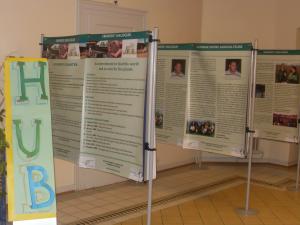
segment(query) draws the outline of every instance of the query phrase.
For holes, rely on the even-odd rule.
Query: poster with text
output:
[[[50,86],[51,100],[52,128],[54,155],[55,157],[72,162],[77,162],[78,160],[80,149],[81,130],[82,108],[84,72],[85,60],[75,59],[71,60],[49,59],[49,68]]]
[[[157,141],[161,143],[175,144],[176,145],[182,146],[184,125],[185,124],[186,96],[188,77],[190,72],[189,69],[190,57],[193,44],[168,44],[164,45],[159,45],[157,65],[156,90],[155,120]]]
[[[256,132],[255,136],[259,138],[298,143],[298,125],[297,121],[299,117],[300,85],[300,50],[262,50],[258,52],[257,63],[257,68],[256,83],[254,125]]]
[[[137,181],[143,181],[144,175],[144,129],[145,101],[148,55],[148,32],[137,32],[135,33],[112,34],[96,35],[91,35],[90,40],[102,49],[97,52],[96,58],[88,58],[85,60],[84,83],[84,90],[82,132],[82,138],[79,162],[80,167],[96,169],[111,173]]]
[[[28,220],[47,219],[49,225],[56,225],[56,205],[54,173],[52,141],[50,101],[48,69],[47,59],[17,58],[8,58],[5,62],[5,97],[6,119],[5,129],[7,141],[9,146],[7,150],[7,186],[8,208],[8,221],[28,221],[23,224],[32,224]]]
[[[209,152],[238,157],[245,157],[245,150],[247,111],[248,82],[251,71],[251,58],[252,44],[196,44],[191,56],[190,71],[188,82],[186,112],[183,147],[186,148],[200,150]]]
[[[81,129],[83,93],[84,73],[85,63],[84,59],[88,57],[89,35],[73,35],[75,36],[52,37],[44,37],[43,42],[43,57],[48,58],[49,66],[49,73],[51,101],[52,127],[54,157],[68,161],[77,163],[79,158],[81,134]]]

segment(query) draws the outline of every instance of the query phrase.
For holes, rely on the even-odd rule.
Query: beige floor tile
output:
[[[225,225],[242,225],[244,224],[241,219],[237,216],[225,216],[221,217],[222,220]]]
[[[152,218],[152,225],[180,225],[198,224],[213,225],[256,225],[260,224],[269,225],[285,224],[292,225],[300,224],[300,194],[294,193],[289,193],[283,190],[266,188],[265,186],[252,185],[251,202],[251,207],[259,210],[260,214],[255,217],[239,217],[235,211],[235,207],[244,207],[245,189],[245,185],[239,185],[181,204],[179,202],[177,206],[159,210]],[[147,185],[133,182],[123,182],[123,183],[101,188],[74,193],[60,195],[57,199],[58,218],[60,222],[68,223],[80,218],[84,218],[94,215],[106,214],[116,210],[121,209],[146,202],[147,190]],[[155,200],[161,198],[185,191],[236,176],[246,177],[247,168],[243,165],[230,165],[208,164],[208,170],[202,170],[194,169],[189,166],[163,172],[158,174],[158,179],[154,181],[153,195]],[[253,165],[253,179],[265,183],[275,184],[294,177],[294,171],[279,167],[260,165]],[[146,217],[142,216],[138,219],[120,223],[119,220],[115,222],[123,225],[138,225],[136,224],[146,225]],[[113,224],[114,219],[105,223],[108,224]]]
[[[245,225],[263,225],[263,222],[256,216],[242,216],[241,219]]]

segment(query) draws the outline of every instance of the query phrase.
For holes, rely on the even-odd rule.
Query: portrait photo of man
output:
[[[185,77],[185,73],[186,61],[185,59],[173,59],[172,62],[171,73],[171,77],[176,77],[181,78]]]
[[[241,59],[226,59],[225,64],[225,75],[240,76],[241,76]]]

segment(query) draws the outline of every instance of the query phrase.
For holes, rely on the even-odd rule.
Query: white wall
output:
[[[74,19],[75,9],[74,0],[25,0],[27,1],[19,0],[1,0],[0,13],[0,25],[1,29],[0,46],[0,58],[2,62],[4,56],[11,53],[27,56],[35,57],[39,57],[39,50],[40,34],[43,33],[51,35],[60,35],[73,34],[75,29]]]
[[[300,49],[300,28],[298,28],[297,31],[297,46],[296,44],[297,49]]]
[[[300,26],[299,13],[300,1],[296,0],[225,0],[203,0],[202,26],[202,34],[201,38],[203,42],[230,42],[235,41],[240,42],[253,41],[254,39],[258,39],[260,48],[296,48],[296,38],[297,30]]]

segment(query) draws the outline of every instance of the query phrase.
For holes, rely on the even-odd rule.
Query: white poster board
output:
[[[76,163],[78,162],[80,167],[100,170],[138,181],[144,181],[144,168],[145,154],[144,150],[145,110],[145,100],[148,59],[148,50],[149,32],[133,32],[129,33],[97,34],[62,37],[44,38],[43,56],[49,58],[50,66],[51,94],[54,101],[52,106],[54,122],[53,124],[54,134],[53,138],[56,157]]]
[[[186,115],[183,148],[193,149],[237,157],[245,157],[245,152],[247,111],[248,85],[251,72],[251,61],[252,45],[247,43],[242,44],[198,44],[195,46],[196,50],[192,53],[191,57],[190,74],[188,83]]]
[[[298,142],[298,125],[297,121],[299,117],[300,85],[300,50],[259,50],[257,58],[257,67],[256,90],[254,122],[254,127],[256,131],[255,136],[259,138],[296,143]]]

